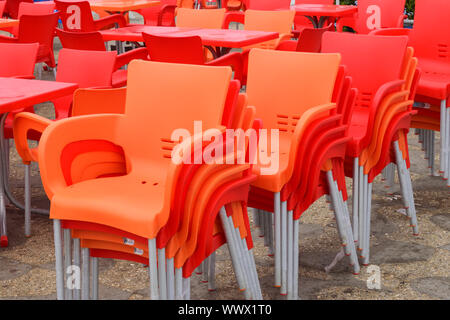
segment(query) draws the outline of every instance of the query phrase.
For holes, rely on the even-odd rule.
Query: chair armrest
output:
[[[403,28],[380,28],[382,29],[377,29],[370,32],[369,34],[372,35],[382,35],[401,36],[409,36],[411,29]]]
[[[12,78],[23,79],[35,79],[35,76],[33,75],[15,75],[17,76],[13,76]]]
[[[16,38],[6,36],[2,35],[0,35],[0,43],[18,43],[18,39]]]
[[[294,40],[284,40],[286,41],[281,41],[278,45],[275,50],[286,51],[296,51],[298,41]]]
[[[94,20],[94,23],[96,30],[100,30],[109,28],[114,27],[116,23],[120,29],[120,27],[125,27],[127,24],[126,20],[124,16],[120,14],[114,14],[109,16],[101,18],[97,20]]]
[[[27,135],[30,130],[33,130],[42,133],[53,121],[46,118],[33,113],[26,112],[22,112],[15,115],[13,122],[13,130],[15,143],[17,151],[21,158],[24,164],[29,164],[33,161],[36,162],[38,160],[29,147],[28,142]]]
[[[163,5],[160,12],[158,16],[158,26],[163,26],[162,21],[163,23],[163,18],[166,14],[167,15],[171,16],[171,24],[167,26],[175,26],[175,11],[177,7],[176,5]]]
[[[61,157],[65,147],[72,142],[87,140],[100,140],[109,141],[119,145],[121,144],[117,140],[117,129],[124,115],[114,114],[102,114],[100,115],[94,115],[74,117],[68,118],[53,122],[45,129],[41,137],[38,153],[38,159],[41,172],[41,176],[44,188],[50,200],[56,192],[67,187],[67,185],[62,168]]]
[[[234,78],[240,81],[242,81],[243,69],[243,61],[241,53],[237,52],[233,52],[206,63],[206,65],[215,66],[231,66],[234,72]]]
[[[124,53],[117,56],[116,59],[115,70],[116,70],[127,64],[131,61],[136,59],[149,60],[148,56],[148,52],[147,48],[137,48]]]
[[[238,12],[227,12],[225,15],[222,29],[228,29],[231,22],[235,22],[239,23],[244,24],[245,20],[245,13],[241,11],[236,11]]]

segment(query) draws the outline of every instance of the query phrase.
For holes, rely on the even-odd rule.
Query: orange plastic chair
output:
[[[153,150],[160,150],[162,139],[168,139],[176,128],[190,127],[193,120],[203,119],[203,129],[220,127],[223,104],[232,71],[228,68],[215,68],[200,66],[137,61],[130,63],[125,115],[102,115],[77,117],[54,123],[46,129],[41,139],[39,150],[39,160],[44,187],[52,203],[50,215],[55,225],[55,240],[60,231],[59,219],[78,220],[102,224],[126,230],[149,240],[151,298],[157,298],[156,247],[155,237],[168,218],[170,206],[175,196],[173,192],[177,176],[181,167]],[[107,140],[124,147],[127,160],[128,174],[124,176],[84,181],[69,187],[65,182],[61,168],[60,157],[69,143],[81,140]],[[211,90],[205,91],[196,90],[197,81],[191,81],[192,76],[207,79]],[[58,274],[62,275],[62,265],[61,242],[55,242]],[[194,103],[187,109],[186,104],[180,105],[178,98],[180,96],[190,96]],[[136,137],[146,136],[146,148],[142,148]],[[58,275],[58,297],[61,297],[63,284]],[[80,194],[83,194],[84,209],[80,210]],[[173,114],[180,114],[188,110],[189,113],[182,117],[173,117]],[[176,98],[172,93],[175,86],[179,93]],[[124,209],[129,213],[125,217],[122,213]],[[100,126],[104,129],[100,131],[95,129]],[[65,132],[64,137],[60,135],[61,130]],[[147,108],[149,102],[153,107]],[[187,140],[183,145],[190,144]],[[99,191],[104,195],[100,198]],[[155,107],[159,112],[155,113]]]
[[[215,29],[222,29],[225,15],[226,11],[224,8],[218,9],[198,9],[180,8],[177,10],[176,23],[176,27],[196,28]]]
[[[336,26],[338,31],[342,31],[344,26],[350,27],[351,28],[358,33],[367,34],[376,29],[385,28],[403,28],[403,21],[406,17],[404,13],[405,5],[405,0],[392,0],[388,1],[380,0],[358,0],[358,11],[353,17],[347,18],[345,17],[338,20]]]

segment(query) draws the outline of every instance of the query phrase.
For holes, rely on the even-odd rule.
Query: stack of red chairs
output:
[[[345,175],[353,178],[353,233],[365,265],[369,264],[370,236],[370,223],[372,184],[374,179],[389,163],[397,164],[404,204],[414,235],[418,235],[418,229],[413,192],[409,170],[410,165],[407,138],[413,113],[412,106],[419,74],[416,69],[417,59],[413,58],[413,48],[407,48],[408,39],[404,37],[397,37],[366,35],[359,35],[348,33],[332,33],[326,32],[322,40],[322,52],[327,53],[337,52],[341,54],[348,71],[353,80],[352,85],[359,90],[356,103],[350,122],[349,135],[353,138],[349,141],[346,154]]]

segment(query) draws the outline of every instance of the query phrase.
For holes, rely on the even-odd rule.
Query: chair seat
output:
[[[164,208],[164,185],[156,182],[162,179],[145,178],[132,174],[124,176],[93,179],[74,184],[55,194],[51,200],[50,219],[83,221],[102,224],[129,232],[147,238],[154,238],[161,227],[166,223],[168,215],[162,211],[169,209]]]
[[[441,100],[447,99],[450,93],[450,74],[436,72],[423,70],[419,83],[417,90],[417,94]]]
[[[127,70],[123,69],[120,69],[113,72],[112,77],[112,86],[115,88],[126,86],[127,82]]]

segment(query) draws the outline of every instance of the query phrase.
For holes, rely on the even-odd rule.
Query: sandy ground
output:
[[[323,268],[330,263],[340,248],[334,217],[323,197],[301,217],[300,237],[299,296],[303,299],[450,299],[450,217],[448,205],[450,193],[441,177],[431,176],[416,136],[411,132],[409,138],[412,163],[411,171],[420,231],[420,236],[413,236],[407,220],[398,210],[402,207],[401,193],[398,184],[392,190],[393,194],[389,195],[380,179],[375,182],[373,196],[371,249],[371,264],[381,268],[381,290],[369,289],[366,282],[370,275],[366,266],[357,277],[351,274],[347,258],[340,261],[331,272],[326,273]],[[0,299],[56,299],[52,224],[47,215],[32,214],[32,237],[24,238],[24,212],[8,204],[7,213],[9,247],[0,249]],[[148,299],[148,270],[144,266],[131,262],[100,259],[100,299]],[[193,275],[191,283],[191,299],[244,299],[243,294],[238,290],[226,244],[217,252],[216,281],[217,290],[209,293],[206,283],[202,283],[199,275]],[[256,264],[264,299],[285,299],[273,285],[273,257],[268,256],[268,249],[259,235],[259,230],[253,227],[254,249]],[[23,198],[23,167],[13,145],[11,150],[10,183],[14,194],[21,202]],[[41,184],[37,165],[33,163],[32,176],[32,207],[48,208],[49,204]],[[51,103],[35,106],[39,114],[52,118],[53,114]],[[53,76],[51,72],[44,72],[43,77],[50,80]],[[351,179],[346,185],[351,194]],[[439,150],[438,137],[435,148]]]

